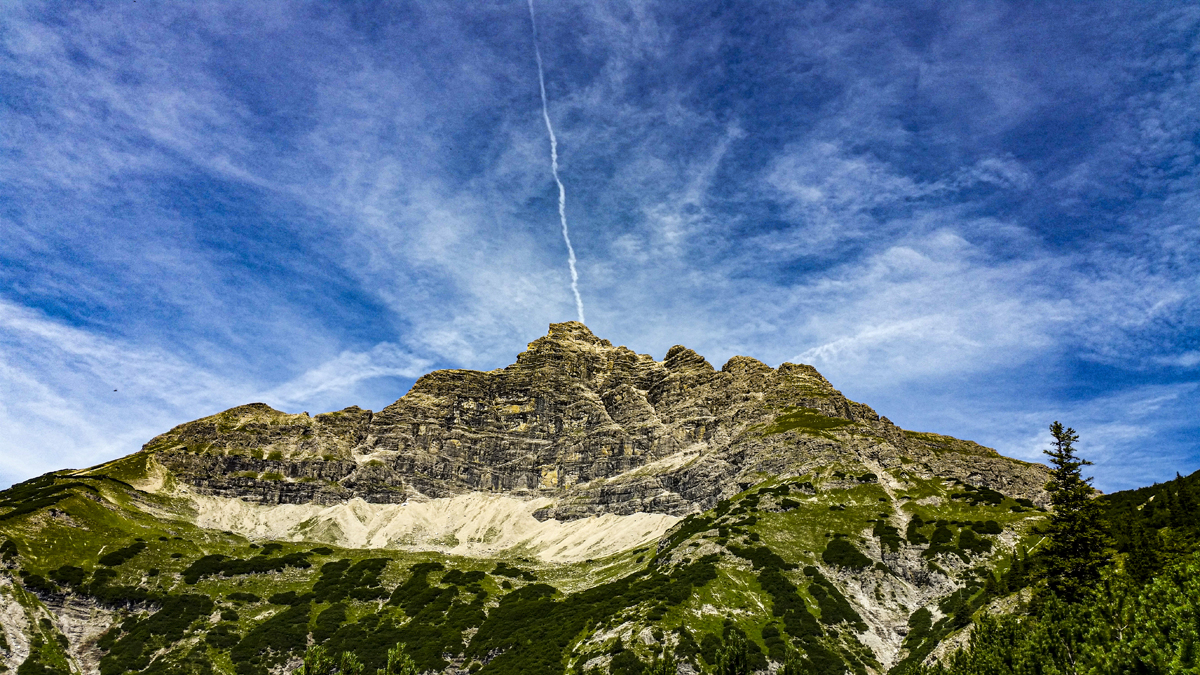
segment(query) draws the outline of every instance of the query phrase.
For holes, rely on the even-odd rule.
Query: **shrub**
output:
[[[894,552],[898,551],[902,542],[898,528],[888,524],[886,520],[880,519],[876,523],[873,529],[873,535],[880,540],[881,545]]]
[[[287,567],[304,568],[311,567],[311,563],[307,561],[308,552],[297,552],[278,557],[256,556],[250,559],[235,559],[219,554],[206,555],[192,563],[182,574],[184,581],[189,584],[195,584],[203,577],[216,575],[229,576],[280,571]]]
[[[101,565],[112,567],[118,566],[130,560],[147,548],[147,544],[143,541],[137,541],[130,545],[107,554],[99,558],[97,562]]]
[[[926,524],[919,514],[914,514],[908,524],[906,531],[906,538],[911,545],[918,545],[928,543],[928,539],[918,531],[926,525]]]
[[[56,593],[60,590],[57,586],[42,576],[37,574],[29,574],[22,577],[22,582],[25,588],[39,595],[44,595]]]
[[[959,549],[976,553],[985,553],[991,550],[993,543],[989,540],[976,534],[972,529],[966,528],[960,531],[958,545]]]
[[[809,586],[808,591],[818,603],[818,607],[821,613],[821,622],[830,625],[846,622],[852,623],[860,632],[867,629],[861,617],[853,608],[839,589],[814,568],[805,569],[806,575],[810,569],[814,572],[808,575],[814,580]]]
[[[229,624],[217,624],[205,637],[205,642],[217,649],[227,650],[239,643],[241,639],[241,635],[234,630],[234,627]]]
[[[835,538],[828,543],[826,548],[822,555],[822,559],[826,564],[853,569],[862,569],[871,566],[871,560],[863,554],[850,542],[842,538]]]
[[[68,565],[64,565],[49,572],[49,577],[60,584],[73,586],[77,586],[81,585],[86,577],[86,572],[81,568]]]

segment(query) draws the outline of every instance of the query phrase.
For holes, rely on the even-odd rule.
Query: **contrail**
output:
[[[569,235],[569,230],[565,213],[565,188],[559,177],[558,168],[557,141],[548,112],[548,106],[543,65],[539,43],[533,0],[528,0],[539,80],[543,116],[550,140],[552,174],[559,190],[558,211],[560,218],[562,233],[568,252],[568,261],[571,277],[571,287],[575,300],[579,321],[585,323],[583,304],[578,288],[578,275],[576,267],[576,256]]]

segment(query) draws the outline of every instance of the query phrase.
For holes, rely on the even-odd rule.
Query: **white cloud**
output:
[[[344,351],[336,357],[308,370],[299,376],[260,395],[267,401],[279,401],[285,405],[305,404],[310,401],[327,397],[331,394],[345,394],[353,392],[356,386],[364,380],[383,377],[396,377],[414,379],[426,373],[431,364],[428,360],[420,358],[392,343],[381,343],[364,352]]]
[[[250,390],[243,383],[226,381],[197,364],[158,349],[144,349],[74,328],[5,301],[0,301],[0,388],[4,393],[0,398],[0,483],[70,466],[86,466],[135,451],[141,444],[177,423],[217,411],[246,396]]]

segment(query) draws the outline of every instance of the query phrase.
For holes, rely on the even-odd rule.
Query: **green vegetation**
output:
[[[853,424],[853,422],[844,419],[829,417],[818,410],[810,408],[786,408],[784,414],[777,417],[774,421],[762,434],[767,435],[782,433],[790,431],[796,431],[800,433],[833,438],[826,432]]]
[[[1094,491],[1090,484],[1091,478],[1082,478],[1081,469],[1092,463],[1076,456],[1073,445],[1079,439],[1073,430],[1056,421],[1050,427],[1054,440],[1053,448],[1044,452],[1051,460],[1051,482],[1047,485],[1054,508],[1053,513],[1042,531],[1050,538],[1042,557],[1042,573],[1050,591],[1070,601],[1076,600],[1100,579],[1100,570],[1108,563],[1107,547],[1109,540],[1102,523],[1103,506],[1093,498]]]
[[[57,482],[55,474],[49,474],[15,485],[3,492],[3,496],[0,500],[0,509],[8,508],[12,509],[0,514],[0,522],[16,518],[49,508],[74,495],[76,490],[82,490],[97,495],[101,492],[93,485],[81,481]]]
[[[873,561],[862,553],[852,543],[845,539],[839,537],[831,540],[822,554],[822,560],[827,564],[852,569],[863,569],[870,566]]]
[[[1200,553],[1171,565],[1143,587],[1129,576],[1115,571],[1101,575],[1100,584],[1080,594],[1074,603],[1051,594],[1030,615],[984,616],[978,621],[967,648],[955,654],[948,665],[929,668],[913,667],[909,672],[918,675],[997,675],[1033,673],[1193,673],[1200,664],[1200,631],[1194,618],[1200,616]]]
[[[230,576],[248,574],[258,574],[279,571],[287,567],[306,568],[312,566],[308,560],[309,552],[297,552],[274,558],[259,556],[249,559],[236,559],[220,554],[207,555],[196,561],[182,573],[185,582],[194,585],[204,577],[214,575]]]
[[[212,612],[214,605],[208,597],[186,594],[166,597],[158,611],[143,619],[135,615],[109,630],[99,641],[99,647],[108,653],[100,661],[100,675],[119,675],[131,671],[141,671],[149,666],[154,651],[159,647],[179,642],[188,631],[194,621]]]
[[[892,572],[872,555],[901,553],[942,529],[941,544],[982,566],[996,559],[994,535],[1041,515],[1010,511],[1016,500],[949,499],[954,492],[978,492],[942,479],[892,475],[850,463],[786,479],[771,478],[684,520],[657,542],[601,560],[554,566],[519,558],[479,561],[397,551],[349,550],[291,542],[251,542],[230,532],[217,532],[145,515],[138,504],[147,499],[169,512],[171,503],[106,479],[55,478],[24,488],[54,499],[55,518],[14,518],[0,523],[0,554],[23,572],[21,586],[46,599],[73,594],[91,597],[120,618],[102,642],[109,673],[155,675],[184,670],[191,675],[265,675],[302,655],[315,643],[325,649],[333,672],[342,673],[342,653],[354,656],[344,667],[366,673],[387,669],[392,646],[403,643],[400,655],[420,671],[442,670],[453,657],[472,673],[564,673],[600,656],[612,672],[647,674],[684,660],[705,671],[731,664],[763,669],[772,661],[791,673],[862,673],[883,670],[860,636],[867,628],[842,581],[850,573],[891,583]],[[1007,581],[954,573],[971,591],[955,595],[948,618],[930,623],[924,637],[905,644],[926,654],[989,600],[1008,593]],[[67,672],[57,637],[47,632],[46,654],[28,662]],[[893,499],[884,485],[906,480],[907,499]],[[941,574],[943,560],[934,556],[927,563],[930,574]],[[165,626],[169,607],[180,624]],[[73,529],[68,519],[87,524],[89,530]],[[34,549],[37,559],[20,555]]]
[[[920,675],[1023,675],[1031,673],[1190,673],[1200,668],[1200,536],[1200,520],[1195,498],[1200,472],[1159,485],[1093,499],[1079,470],[1088,463],[1074,455],[1075,432],[1054,424],[1055,447],[1049,453],[1054,461],[1056,513],[1044,530],[1049,544],[1033,557],[1014,556],[1005,574],[997,581],[989,574],[978,597],[1007,593],[1036,581],[1040,589],[1031,603],[1008,615],[976,615],[971,641],[944,665],[924,669],[918,664],[937,642],[940,624],[965,625],[982,602],[968,596],[972,585],[944,600],[939,608],[952,614],[932,626],[929,613],[914,612],[905,644],[910,656],[892,671]],[[990,534],[1000,526],[987,521],[974,525],[973,530]]]
[[[148,545],[143,541],[137,541],[130,545],[107,554],[99,558],[97,562],[101,565],[111,567],[122,565],[135,557],[145,549]]]

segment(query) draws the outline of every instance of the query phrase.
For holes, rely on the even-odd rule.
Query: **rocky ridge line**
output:
[[[774,369],[754,359],[735,355],[718,371],[701,356],[683,346],[672,347],[661,362],[596,337],[580,322],[555,323],[508,367],[492,371],[442,370],[421,377],[405,396],[377,413],[356,407],[314,416],[286,414],[256,402],[179,426],[153,439],[127,461],[154,461],[194,492],[267,504],[334,504],[356,497],[372,503],[402,503],[480,491],[556,501],[536,515],[564,520],[598,514],[661,513],[679,515],[704,509],[768,476],[793,476],[845,466],[897,467],[960,480],[1045,504],[1045,467],[1011,460],[969,441],[904,431],[866,405],[848,400],[811,366],[785,363]]]

